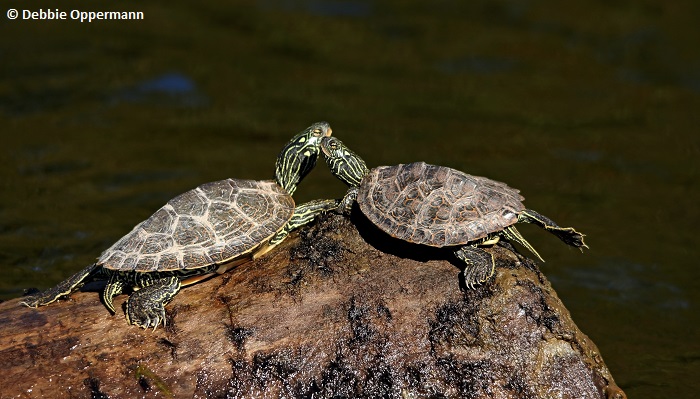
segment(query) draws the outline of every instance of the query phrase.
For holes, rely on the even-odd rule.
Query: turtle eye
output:
[[[317,129],[319,128],[313,130],[313,135],[317,137],[319,137],[323,134],[322,133],[321,129]]]

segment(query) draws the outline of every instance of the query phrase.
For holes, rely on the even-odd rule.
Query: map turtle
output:
[[[483,177],[470,175],[448,167],[432,165],[422,162],[377,167],[370,170],[362,159],[335,137],[326,137],[321,140],[321,150],[332,173],[350,188],[338,207],[348,214],[355,202],[366,217],[376,226],[393,237],[412,243],[436,247],[453,247],[455,256],[465,264],[463,273],[465,283],[470,289],[486,281],[494,274],[495,264],[493,256],[481,247],[497,243],[501,238],[519,243],[542,260],[538,253],[525,239],[515,227],[515,223],[533,223],[553,234],[567,244],[580,249],[588,248],[584,242],[583,235],[571,227],[560,227],[551,219],[525,207],[519,191],[503,183]]]
[[[262,255],[281,242],[293,230],[310,222],[320,213],[337,207],[338,202],[334,200],[315,200],[296,206],[292,196],[298,184],[314,167],[319,154],[320,140],[333,132],[327,122],[318,122],[299,133],[287,143],[277,158],[274,181],[229,179],[203,184],[172,199],[100,255],[96,262],[54,287],[24,299],[23,304],[30,307],[44,306],[70,294],[89,281],[104,279],[108,281],[101,295],[102,302],[114,314],[113,297],[129,289],[133,291],[126,303],[126,316],[129,323],[145,328],[154,327],[166,322],[165,305],[170,302],[183,286],[190,285],[217,274],[223,273],[243,262]]]

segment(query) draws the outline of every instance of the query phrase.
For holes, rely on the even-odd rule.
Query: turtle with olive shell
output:
[[[126,301],[126,314],[128,322],[145,328],[166,324],[164,306],[173,299],[182,286],[193,284],[218,273],[223,273],[247,259],[260,256],[282,241],[294,229],[309,223],[322,212],[337,208],[338,202],[334,200],[316,200],[296,206],[292,196],[298,184],[315,166],[321,138],[331,136],[331,129],[327,122],[318,122],[304,130],[289,141],[277,158],[274,181],[264,181],[229,179],[203,184],[174,198],[100,255],[97,261],[56,286],[38,294],[24,299],[23,304],[30,307],[46,305],[73,292],[88,281],[106,279],[107,283],[101,296],[106,307],[114,314],[113,297],[130,288],[134,291]]]
[[[454,247],[456,257],[466,265],[463,271],[465,284],[471,288],[486,281],[494,272],[495,264],[493,255],[479,247],[494,244],[503,238],[521,244],[542,260],[537,252],[516,229],[514,224],[523,222],[536,224],[556,236],[568,245],[582,249],[587,247],[581,234],[571,227],[560,227],[552,220],[524,206],[519,191],[499,182],[483,177],[473,176],[448,167],[432,165],[420,162],[390,166],[382,166],[369,170],[363,160],[335,137],[322,138],[321,150],[332,173],[350,188],[338,207],[348,214],[354,202],[358,204],[361,211],[376,226],[393,237],[412,243],[438,247]]]

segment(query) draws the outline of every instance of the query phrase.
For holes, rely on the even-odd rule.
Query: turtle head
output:
[[[320,150],[321,138],[328,137],[333,133],[328,122],[317,122],[295,136],[288,142],[278,156],[276,161],[275,176],[275,181],[291,195],[294,193],[298,184],[315,166]]]
[[[324,137],[321,142],[321,147],[326,163],[333,174],[342,181],[351,187],[358,187],[363,178],[369,171],[364,161],[358,155],[353,152],[339,140],[333,137]]]

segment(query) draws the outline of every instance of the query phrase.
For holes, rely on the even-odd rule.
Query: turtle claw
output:
[[[467,288],[474,289],[478,286],[484,283],[494,274],[495,262],[493,256],[489,253],[480,248],[472,246],[464,246],[455,252],[456,257],[465,263],[465,267],[462,272],[464,278],[464,282]]]
[[[29,296],[24,300],[20,302],[20,304],[31,308],[36,308],[40,306],[40,302],[41,302],[39,298],[35,296]]]
[[[164,307],[180,289],[181,284],[177,277],[172,276],[158,280],[147,286],[133,293],[128,300],[126,306],[126,313],[128,322],[146,329],[151,327],[155,330],[160,324],[166,325],[166,315]]]
[[[139,295],[144,290],[141,290],[134,293],[127,302],[126,311],[127,319],[129,323],[145,329],[152,328],[154,330],[162,323],[164,327],[166,324],[166,315],[163,303],[160,302],[156,299],[143,295]]]
[[[571,227],[566,227],[564,228],[556,226],[545,226],[545,230],[546,230],[555,235],[562,241],[568,245],[578,248],[583,252],[583,248],[588,249],[589,247],[585,244],[584,239],[585,235],[577,231]]]
[[[127,303],[127,319],[129,323],[145,329],[151,328],[155,331],[160,324],[166,325],[166,314],[163,305],[159,303],[152,303],[133,301],[131,297]]]

